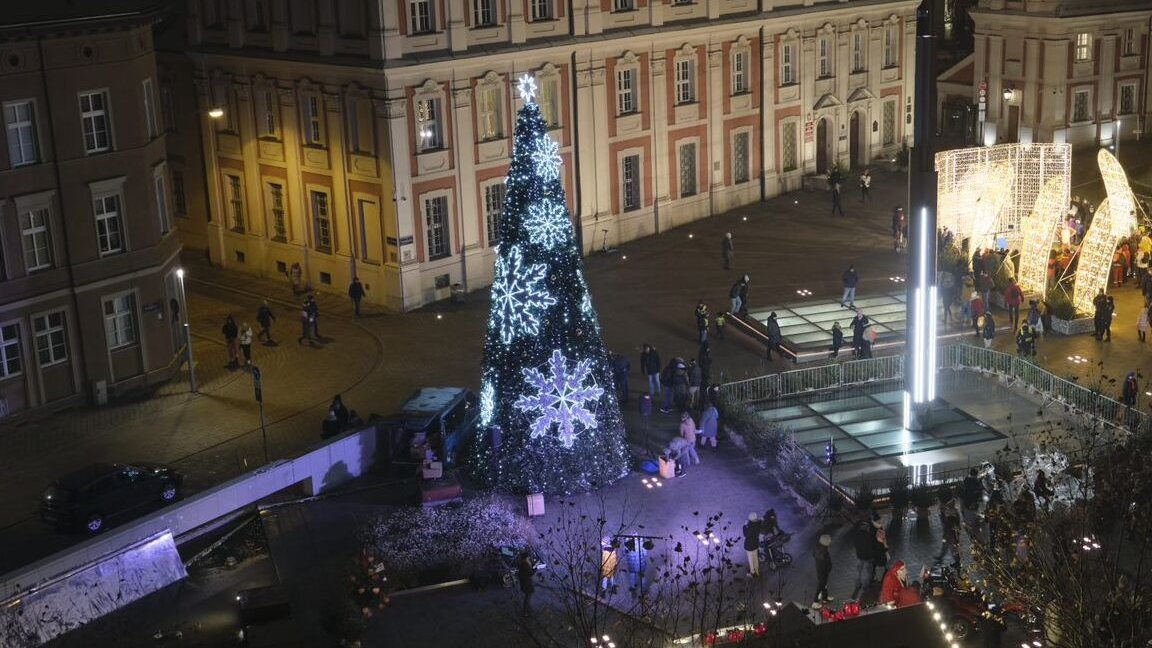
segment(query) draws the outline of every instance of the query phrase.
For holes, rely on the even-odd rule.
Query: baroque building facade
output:
[[[91,399],[98,402],[124,391],[164,380],[177,371],[184,333],[177,320],[182,304],[175,273],[178,264],[179,242],[171,216],[170,186],[153,43],[153,24],[160,19],[154,8],[124,2],[107,15],[94,14],[91,8],[62,3],[14,8],[0,14],[0,101],[4,121],[0,159],[0,417],[39,408],[57,408]]]
[[[916,1],[863,0],[785,5],[762,0],[188,0],[188,50],[196,86],[195,122],[187,130],[202,134],[208,208],[179,221],[185,245],[205,249],[215,264],[339,292],[357,275],[368,289],[367,301],[404,311],[447,296],[454,285],[468,291],[490,284],[516,111],[521,104],[514,87],[519,75],[532,74],[539,88],[538,101],[562,152],[568,202],[585,253],[654,234],[797,188],[833,167],[860,168],[910,145]]]

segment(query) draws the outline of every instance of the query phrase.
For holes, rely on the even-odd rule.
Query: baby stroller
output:
[[[760,564],[774,570],[778,567],[782,567],[791,565],[793,559],[792,555],[783,550],[784,545],[790,540],[791,534],[781,532],[776,534],[762,538],[759,550],[759,556]]]

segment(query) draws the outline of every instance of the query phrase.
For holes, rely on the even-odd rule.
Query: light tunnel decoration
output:
[[[1052,243],[1058,233],[1060,224],[1069,204],[1067,179],[1052,177],[1045,182],[1031,213],[1022,220],[1020,229],[1023,241],[1020,250],[1020,266],[1017,271],[1020,286],[1023,291],[1042,295],[1046,294],[1048,264]]]
[[[969,249],[991,246],[997,236],[1007,238],[1010,247],[1019,249],[1024,241],[1022,229],[1023,221],[1031,215],[1042,192],[1050,191],[1060,198],[1050,198],[1062,205],[1062,212],[1068,208],[1070,191],[1071,145],[1067,144],[1005,144],[989,147],[981,147],[944,151],[936,154],[936,168],[938,175],[938,225],[953,232],[957,241],[969,239]],[[1045,188],[1049,181],[1055,181],[1055,187]]]
[[[1098,152],[1097,159],[1107,196],[1097,209],[1093,217],[1091,226],[1086,233],[1080,249],[1073,296],[1073,304],[1078,312],[1087,313],[1093,311],[1093,298],[1102,289],[1106,291],[1114,253],[1119,240],[1130,233],[1136,226],[1136,202],[1123,169],[1113,155],[1102,148]]]

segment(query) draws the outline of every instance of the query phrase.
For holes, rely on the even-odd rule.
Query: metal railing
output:
[[[876,382],[903,380],[903,356],[894,355],[822,365],[767,375],[721,385],[722,395],[731,399],[746,403],[767,401],[796,395],[830,390]]]

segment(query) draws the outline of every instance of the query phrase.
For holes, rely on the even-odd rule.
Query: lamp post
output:
[[[1114,148],[1115,156],[1119,161],[1120,138],[1121,122],[1118,115],[1114,121]]]
[[[193,358],[193,353],[192,342],[186,297],[184,278],[185,274],[183,268],[178,268],[176,272],[179,281],[181,309],[183,314],[183,326],[185,334],[185,338],[190,388],[190,392],[197,393],[197,388]]]
[[[251,370],[253,381],[255,399],[258,403],[264,459],[264,464],[268,464],[268,448],[264,407],[262,388],[262,374],[260,369],[257,365],[252,365]]]

